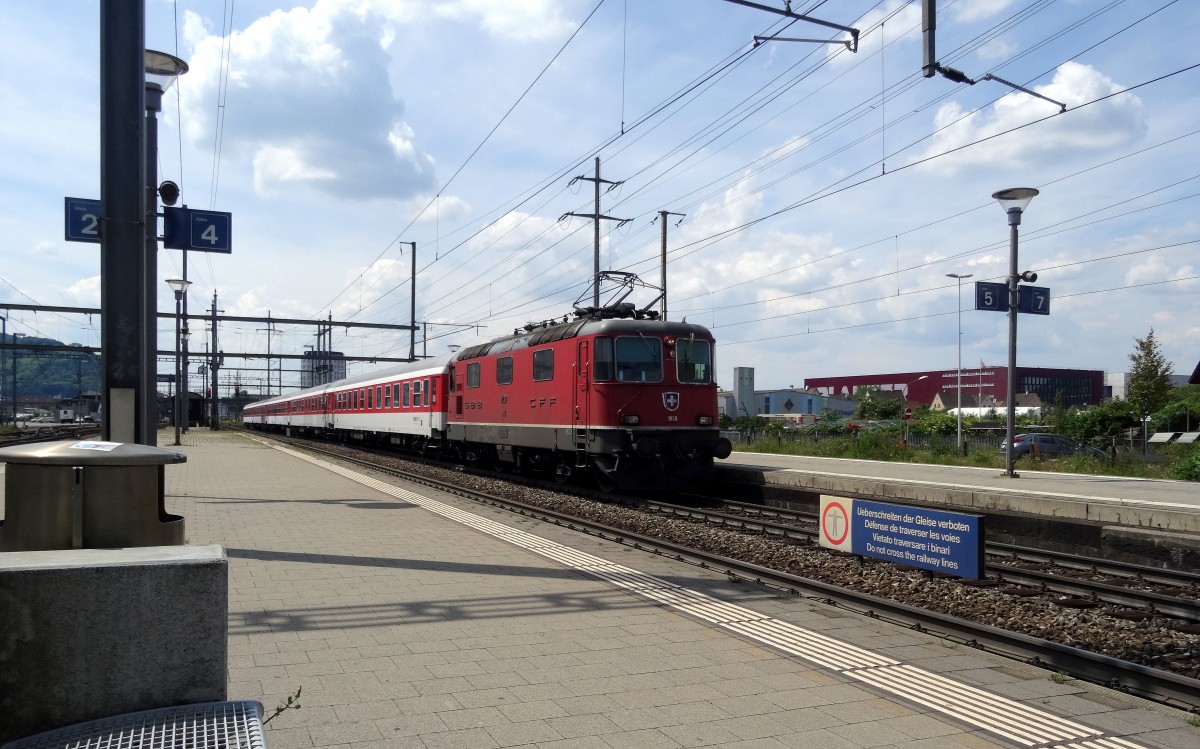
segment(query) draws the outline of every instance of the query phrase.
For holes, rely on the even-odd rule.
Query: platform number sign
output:
[[[65,241],[100,243],[101,239],[100,229],[102,208],[100,200],[85,199],[66,197],[65,202]]]
[[[1018,312],[1025,313],[1048,315],[1050,307],[1050,290],[1043,287],[1019,286],[1019,297]]]
[[[1008,311],[1008,284],[989,282],[976,282],[976,310]]]
[[[1008,285],[1003,283],[985,282],[976,282],[976,310],[1008,312]],[[1050,290],[1045,287],[1018,285],[1018,312],[1034,314],[1048,315],[1050,310]]]
[[[164,247],[171,249],[179,249],[223,253],[231,253],[232,249],[231,237],[232,213],[224,212],[190,209],[185,206],[180,208],[169,207],[164,209]]]

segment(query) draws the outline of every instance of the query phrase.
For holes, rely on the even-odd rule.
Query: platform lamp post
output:
[[[928,378],[928,375],[922,375],[917,378],[905,384],[905,385],[902,391],[902,402],[907,405],[908,399],[908,392],[911,385]],[[904,444],[906,448],[909,438],[909,427],[910,419],[905,416],[904,421]]]
[[[158,276],[157,261],[159,196],[166,205],[174,205],[179,196],[179,188],[172,182],[158,183],[158,128],[157,113],[162,110],[162,96],[178,77],[188,71],[188,66],[183,60],[166,53],[148,49],[144,51],[145,149],[146,222],[145,241],[145,277],[142,287],[145,296],[143,324],[145,328],[144,346],[148,393],[153,391],[152,374],[156,370],[157,332],[157,294],[155,290]],[[147,444],[154,444],[157,427],[157,409],[147,407],[144,416],[144,432],[148,437]],[[183,281],[187,279],[186,252],[183,263]],[[186,298],[182,313],[186,316]]]
[[[958,328],[957,339],[957,374],[956,397],[957,427],[957,451],[960,456],[964,453],[964,447],[962,433],[962,412],[961,408],[962,376],[961,350],[962,346],[961,308],[961,286],[962,280],[973,277],[973,274],[961,274],[949,273],[945,276],[956,279],[958,288],[957,323]]]
[[[186,289],[190,285],[189,281],[178,279],[168,279],[166,282],[174,292],[176,304],[175,321],[175,377],[176,383],[174,405],[174,445],[180,445],[180,422],[182,410],[182,395],[184,388],[182,369],[182,329],[182,303]]]
[[[998,201],[1007,214],[1010,228],[1010,272],[1008,278],[1009,296],[1008,305],[1009,327],[1007,384],[1007,402],[1005,464],[1004,475],[1010,478],[1018,478],[1019,474],[1014,473],[1014,457],[1016,376],[1017,320],[1019,301],[1019,282],[1024,278],[1018,271],[1018,230],[1023,212],[1033,198],[1039,194],[1039,190],[1032,188],[1010,188],[993,193],[992,197]],[[1031,280],[1036,279],[1031,273]]]

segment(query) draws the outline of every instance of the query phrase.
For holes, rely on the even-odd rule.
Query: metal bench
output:
[[[262,730],[263,707],[258,701],[228,701],[193,704],[117,715],[72,725],[38,734],[4,744],[0,749],[265,749]]]

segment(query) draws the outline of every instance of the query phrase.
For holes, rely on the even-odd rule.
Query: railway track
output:
[[[661,508],[651,513],[659,518],[651,523],[642,509],[578,499],[527,486],[516,486],[456,470],[415,465],[392,454],[363,456],[358,448],[334,447],[272,436],[281,442],[488,505],[719,572],[737,580],[816,601],[941,637],[947,640],[1049,669],[1064,677],[1085,680],[1200,714],[1200,635],[1174,633],[1166,639],[1177,645],[1162,648],[1145,663],[1090,650],[1078,643],[1064,643],[883,596],[761,563],[744,549],[756,546],[796,546],[802,535],[794,526],[785,532],[782,523],[757,522],[764,528],[732,527],[730,519],[703,519],[702,527],[721,538],[697,537],[698,516],[684,517],[698,508],[680,508],[671,510],[671,533],[654,526],[664,518]],[[927,589],[960,583],[919,571],[895,572],[895,565],[825,551],[821,557],[858,571],[859,580],[894,574],[914,587]],[[992,607],[1002,600],[1020,599],[996,586],[996,591],[978,591]],[[1097,618],[1097,611],[1080,612],[1063,606],[1059,621],[1068,623],[1082,617]],[[1155,622],[1162,620],[1162,613],[1151,610]],[[777,532],[766,531],[768,525],[779,527]]]
[[[1006,544],[986,543],[987,577],[973,584],[1008,585],[1010,595],[1056,595],[1058,605],[1087,608],[1104,603],[1125,607],[1120,615],[1131,619],[1156,613],[1180,619],[1182,627],[1191,621],[1200,621],[1200,574],[1191,571],[1169,570]],[[652,501],[645,504],[656,512],[750,532],[770,534],[785,540],[798,540],[815,545],[818,534],[815,514],[727,501],[718,509],[697,508]]]
[[[95,424],[89,425],[73,425],[47,426],[31,430],[27,430],[10,437],[0,439],[0,447],[6,447],[69,439],[78,439],[98,436],[100,432],[100,426]]]

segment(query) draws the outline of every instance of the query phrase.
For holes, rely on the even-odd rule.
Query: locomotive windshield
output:
[[[663,378],[662,355],[662,342],[660,338],[640,336],[602,337],[595,338],[593,361],[593,378],[598,381],[636,382],[640,383],[661,382]]]
[[[677,342],[677,379],[682,384],[709,384],[711,376],[711,350],[710,345],[707,341],[681,338]]]

